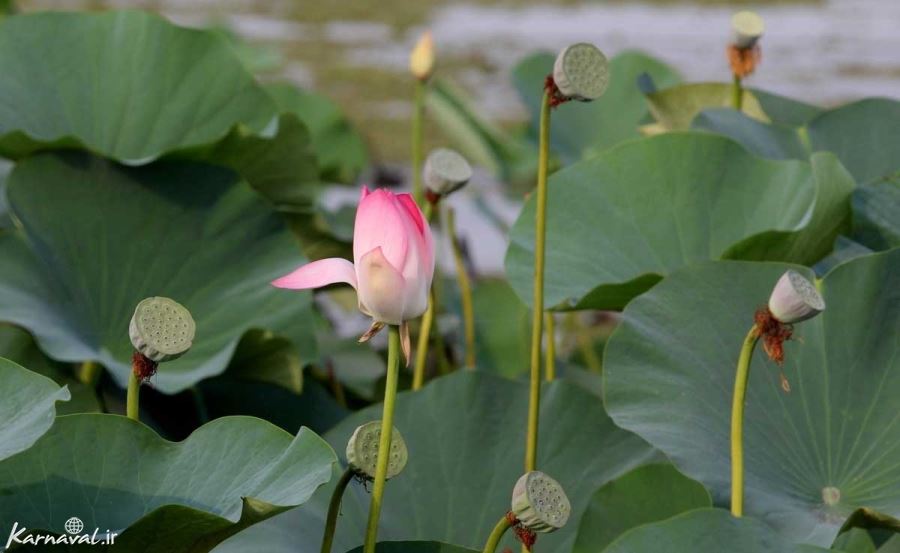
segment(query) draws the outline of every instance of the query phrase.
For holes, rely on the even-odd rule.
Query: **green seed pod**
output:
[[[731,19],[732,33],[732,44],[739,49],[744,49],[753,48],[763,33],[765,28],[763,19],[756,13],[749,11],[741,11],[734,14]]]
[[[770,297],[768,304],[769,311],[779,321],[786,324],[791,324],[803,321],[814,317],[825,309],[825,302],[813,284],[801,274],[793,270],[789,270],[780,277],[776,284]]]
[[[570,503],[563,488],[557,481],[540,471],[533,471],[527,473],[520,478],[515,485],[512,498],[511,509],[516,518],[526,527],[535,532],[548,533],[558,530],[566,524],[571,512]]]
[[[606,56],[595,46],[588,43],[577,43],[562,50],[556,59],[553,71],[553,78],[556,85],[562,95],[568,98],[581,101],[590,101],[595,100],[602,96],[607,87],[609,79],[609,66]]]
[[[196,325],[189,311],[183,306],[171,299],[163,297],[151,297],[143,300],[138,304],[129,325],[129,335],[135,349],[149,359],[158,363],[176,359],[189,350],[195,335]]]
[[[381,421],[371,421],[356,428],[347,445],[346,454],[350,469],[358,475],[371,480],[375,478],[381,432]],[[408,452],[407,447],[400,432],[394,427],[392,433],[390,452],[386,479],[390,479],[398,475],[404,468],[408,460]]]
[[[439,148],[431,152],[426,159],[423,170],[424,184],[429,191],[438,196],[446,196],[463,187],[472,178],[472,168],[465,158],[454,150],[443,148]]]

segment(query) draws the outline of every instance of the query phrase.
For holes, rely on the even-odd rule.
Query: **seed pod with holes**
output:
[[[577,43],[566,48],[560,52],[555,61],[553,72],[553,78],[556,86],[562,95],[568,98],[581,101],[590,101],[595,100],[602,96],[607,87],[609,79],[609,68],[607,58],[596,46],[588,43]]]
[[[541,471],[533,471],[527,473],[520,478],[515,485],[512,498],[511,509],[516,518],[526,527],[536,532],[549,533],[562,528],[566,523],[571,512],[571,506],[564,490],[558,482]]]
[[[143,300],[138,304],[129,325],[129,335],[134,348],[148,359],[158,363],[176,359],[189,350],[195,335],[196,325],[189,311],[183,306],[171,299],[163,297],[151,297]]]
[[[381,434],[381,421],[371,421],[356,428],[348,442],[346,451],[347,459],[350,469],[361,477],[371,480],[375,478]],[[408,458],[408,451],[404,439],[398,430],[394,427],[392,431],[390,453],[386,478],[390,479],[398,475],[406,465]]]
[[[732,35],[732,44],[739,49],[748,49],[754,47],[762,35],[765,28],[763,20],[758,14],[750,11],[741,11],[734,14],[731,19]]]
[[[472,168],[465,158],[454,150],[443,148],[439,148],[431,152],[426,159],[423,170],[423,174],[425,186],[431,193],[441,197],[448,195],[464,186],[472,178]]]
[[[780,278],[776,284],[770,297],[768,304],[769,311],[779,321],[786,324],[791,324],[803,321],[814,317],[825,309],[825,302],[813,284],[801,274],[793,270],[788,270]]]

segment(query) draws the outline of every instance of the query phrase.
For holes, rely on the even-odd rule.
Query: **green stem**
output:
[[[347,486],[355,474],[348,468],[343,474],[339,480],[332,494],[327,513],[326,523],[320,553],[330,553],[334,539],[334,535],[336,527],[337,519],[340,509],[343,495]]]
[[[422,166],[423,148],[423,125],[425,101],[426,82],[417,78],[414,87],[414,109],[412,123],[412,158],[413,184],[413,196],[417,204],[421,207],[424,203],[424,199],[421,170]]]
[[[732,97],[732,106],[735,110],[742,111],[742,106],[743,95],[742,82],[741,77],[736,74],[733,76]]]
[[[126,409],[127,417],[138,422],[139,418],[139,404],[140,382],[134,371],[131,371],[128,384]]]
[[[85,361],[78,367],[77,374],[79,381],[88,386],[95,386],[101,373],[101,369],[100,365],[92,361]]]
[[[743,515],[743,420],[746,391],[752,354],[759,337],[755,324],[745,337],[738,361],[734,390],[731,423],[731,450],[732,478],[731,501],[731,512],[736,518]]]
[[[375,553],[378,529],[388,466],[392,434],[394,409],[397,392],[400,352],[400,341],[399,328],[392,324],[389,329],[387,372],[378,456],[368,519],[364,548],[364,553]]]
[[[542,100],[540,123],[539,153],[536,198],[535,256],[533,296],[533,313],[531,345],[530,389],[525,464],[526,472],[535,470],[536,466],[541,377],[540,372],[542,332],[542,325],[544,310],[543,296],[546,230],[547,181],[550,122],[550,94],[545,90]]]
[[[504,515],[495,526],[488,539],[483,549],[483,553],[495,553],[497,547],[504,534],[511,526],[510,522],[507,515]]]
[[[428,305],[421,321],[417,343],[413,374],[412,390],[418,390],[423,386],[424,382],[425,369],[429,347],[429,341],[435,313],[435,301],[434,282],[429,292]],[[431,202],[427,202],[424,209],[424,216],[426,224],[430,224],[434,214],[435,204]]]
[[[475,332],[474,313],[471,281],[468,274],[458,238],[456,234],[455,215],[453,209],[448,209],[446,214],[447,232],[449,236],[454,259],[458,286],[461,298],[465,340],[465,367],[470,370],[474,370],[476,365]]]
[[[547,345],[545,355],[545,377],[548,382],[552,382],[556,377],[556,368],[555,319],[551,311],[545,312],[545,320],[547,341]]]

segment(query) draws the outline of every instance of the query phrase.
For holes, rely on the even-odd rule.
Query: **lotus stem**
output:
[[[456,234],[455,215],[453,209],[448,209],[446,215],[447,231],[450,238],[451,247],[454,259],[458,286],[461,298],[465,340],[465,368],[474,371],[476,364],[475,328],[471,281],[468,274],[461,249],[461,245]]]
[[[400,338],[399,327],[392,324],[389,328],[387,372],[378,456],[369,512],[364,548],[364,553],[375,553],[379,521],[382,504],[387,473],[392,435],[394,410],[397,391],[400,355]]]
[[[539,156],[536,195],[535,262],[534,266],[533,313],[531,345],[530,389],[525,462],[525,471],[530,472],[536,469],[541,377],[540,370],[542,338],[542,324],[544,313],[544,274],[546,233],[547,181],[549,146],[551,95],[550,90],[545,90],[543,94],[540,121]]]
[[[731,424],[731,453],[732,471],[731,512],[736,517],[741,517],[743,510],[743,429],[744,407],[751,360],[755,346],[759,339],[759,334],[756,324],[750,330],[744,340],[738,362],[734,389]]]
[[[427,81],[420,79],[416,79],[414,87],[414,109],[412,121],[412,159],[413,185],[413,196],[416,202],[420,207],[426,206],[424,198],[422,178],[421,172],[423,159],[423,125],[425,101],[425,96]]]
[[[334,535],[338,516],[342,502],[342,498],[347,486],[355,474],[348,468],[344,472],[338,481],[330,500],[320,553],[330,553],[334,539]]]
[[[78,366],[77,375],[80,382],[89,386],[94,386],[99,378],[101,371],[100,365],[92,361],[85,361]]]
[[[505,514],[497,523],[491,533],[483,549],[483,553],[495,553],[500,541],[506,532],[512,525],[508,514]]]
[[[732,95],[732,105],[735,110],[741,111],[742,109],[743,92],[742,85],[742,79],[738,74],[734,74],[733,78]]]
[[[127,393],[126,413],[128,418],[137,421],[139,420],[139,396],[141,383],[138,377],[132,369],[129,378]]]
[[[556,364],[555,359],[556,355],[555,332],[555,319],[552,312],[548,311],[545,314],[545,319],[547,342],[545,357],[545,377],[548,382],[552,382],[556,377]]]
[[[432,287],[429,291],[428,305],[421,321],[417,343],[413,374],[412,390],[418,390],[423,386],[425,369],[429,347],[429,341],[435,313],[435,300],[434,283],[432,283]],[[435,203],[428,201],[424,209],[424,216],[426,224],[430,224],[434,215]],[[436,273],[434,280],[436,281],[438,277]]]

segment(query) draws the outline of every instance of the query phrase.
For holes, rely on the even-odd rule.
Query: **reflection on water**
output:
[[[501,8],[489,0],[462,3],[445,0],[354,0],[347,2],[305,0],[21,0],[24,9],[129,8],[155,9],[179,23],[191,25],[223,24],[253,42],[275,48],[278,60],[276,74],[323,92],[340,103],[369,136],[377,157],[385,160],[404,161],[408,149],[396,136],[407,136],[410,85],[405,73],[408,52],[421,30],[430,27],[436,36],[442,74],[451,76],[474,94],[487,116],[506,121],[522,119],[523,111],[510,84],[509,69],[523,56],[537,49],[555,50],[577,39],[594,42],[610,54],[629,48],[640,48],[667,61],[690,80],[728,80],[724,49],[732,7],[702,3],[604,3],[577,1],[506,0]],[[749,84],[828,105],[867,95],[897,95],[900,88],[900,33],[895,32],[900,12],[899,0],[828,0],[801,4],[765,2],[759,9],[767,23],[762,65]]]

